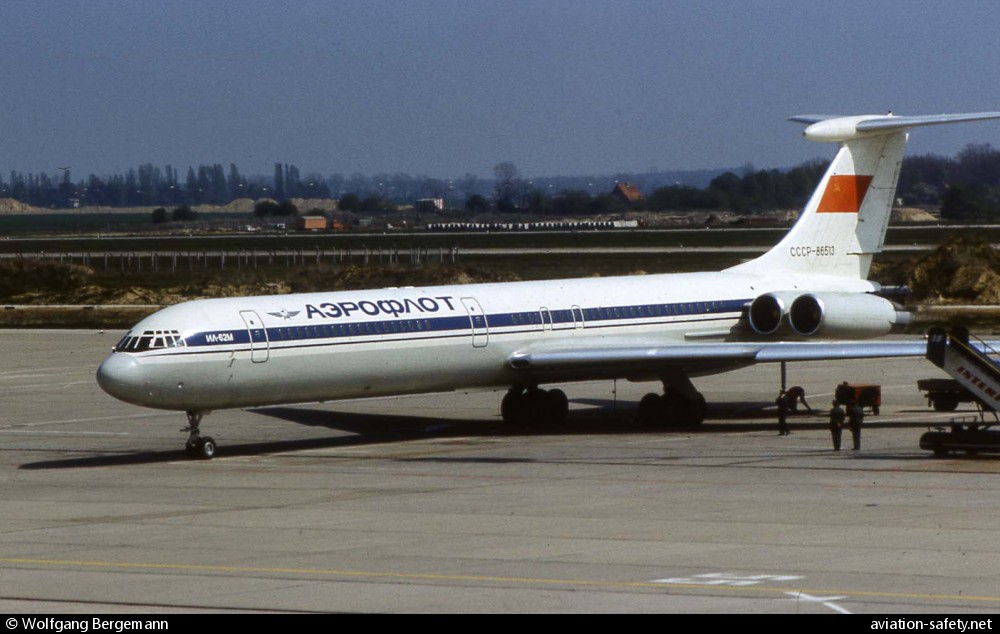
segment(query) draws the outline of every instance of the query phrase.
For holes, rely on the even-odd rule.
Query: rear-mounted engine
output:
[[[750,304],[747,315],[750,326],[758,335],[773,335],[778,332],[787,321],[786,317],[791,303],[800,293],[792,291],[790,292],[773,292],[758,296]]]
[[[858,293],[829,293],[821,294],[810,293],[798,296],[791,304],[788,315],[790,325],[796,333],[803,336],[848,337],[875,337],[888,334],[909,323],[911,315],[892,302],[874,295]]]

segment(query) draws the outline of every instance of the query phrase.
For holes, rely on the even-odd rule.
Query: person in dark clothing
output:
[[[812,410],[805,398],[805,390],[800,386],[794,386],[785,391],[785,397],[787,400],[790,411],[797,411],[797,402],[801,402],[809,411],[811,414]]]
[[[845,411],[835,399],[832,403],[832,408],[830,412],[830,421],[829,426],[835,451],[840,451],[841,447],[842,430],[846,419],[846,415]]]
[[[847,413],[849,425],[851,430],[853,441],[853,450],[860,450],[861,430],[864,415],[861,406],[854,402],[849,405]]]
[[[787,419],[789,411],[789,402],[784,391],[782,391],[776,400],[778,421],[779,435],[784,436],[790,434],[787,423]]]

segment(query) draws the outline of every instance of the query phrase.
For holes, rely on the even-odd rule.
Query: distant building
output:
[[[328,220],[326,217],[319,215],[312,215],[308,216],[300,216],[298,219],[298,230],[315,231],[322,231],[328,229]]]
[[[425,198],[416,200],[415,207],[418,210],[428,210],[432,208],[439,211],[443,210],[445,206],[445,202],[443,198]]]
[[[611,195],[617,198],[626,204],[630,204],[644,200],[644,197],[635,185],[628,183],[620,183],[622,182],[616,184],[615,188],[612,190]]]

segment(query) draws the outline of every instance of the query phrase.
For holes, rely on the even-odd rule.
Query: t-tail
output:
[[[785,274],[825,275],[858,279],[867,279],[873,256],[882,250],[899,175],[909,128],[914,127],[1000,118],[1000,112],[919,116],[867,115],[844,117],[805,115],[790,117],[792,121],[808,124],[803,136],[812,141],[840,143],[840,148],[793,228],[775,247],[755,260],[733,267],[732,271],[770,275]]]

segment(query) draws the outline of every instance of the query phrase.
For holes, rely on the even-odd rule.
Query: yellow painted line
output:
[[[157,570],[199,572],[271,574],[295,574],[300,575],[373,579],[377,578],[430,581],[486,582],[534,585],[562,585],[588,587],[663,589],[675,589],[709,591],[774,593],[783,595],[799,593],[824,596],[835,595],[863,598],[985,602],[1000,603],[1000,596],[986,596],[924,593],[905,593],[847,590],[756,586],[737,586],[676,583],[609,581],[570,579],[418,573],[360,571],[324,569],[268,567],[251,567],[193,564],[140,563],[14,558],[0,558],[0,564],[9,564],[54,567],[104,568],[134,570]]]

